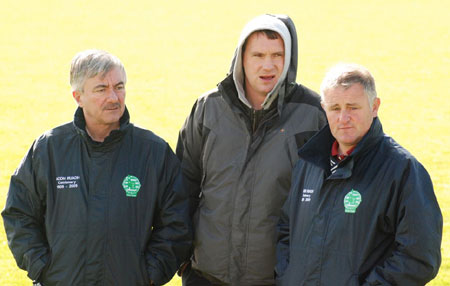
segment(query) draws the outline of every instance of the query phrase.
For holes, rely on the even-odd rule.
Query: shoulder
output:
[[[214,108],[214,106],[220,106],[223,102],[222,94],[221,93],[218,88],[214,88],[202,94],[196,101],[194,105],[193,110],[197,113],[203,113],[205,109]]]
[[[293,94],[289,99],[288,101],[289,103],[300,104],[308,105],[312,107],[317,109],[322,110],[321,103],[320,105],[321,100],[319,94],[312,90],[298,83]]]
[[[415,156],[397,142],[391,137],[387,135],[384,135],[381,145],[381,150],[383,155],[383,159],[395,166],[395,169],[403,171],[403,173],[419,173],[424,176],[429,177],[428,173],[423,165],[417,160]]]
[[[71,142],[76,135],[76,132],[72,122],[58,126],[45,132],[35,139],[32,144],[24,158],[24,160],[31,160],[36,163],[39,162],[49,162],[49,156],[54,156],[63,150],[67,150],[66,146],[68,146],[67,142]]]
[[[196,125],[203,126],[204,123],[212,124],[217,121],[226,110],[228,110],[226,106],[227,105],[220,91],[217,87],[213,89],[208,91],[201,95],[195,102],[193,106],[188,120]]]
[[[391,158],[396,161],[398,162],[417,161],[413,155],[406,149],[402,146],[394,139],[388,135],[384,134],[384,135],[381,142],[384,153],[385,151],[385,156]]]
[[[214,100],[218,97],[222,96],[221,95],[217,87],[207,91],[200,96],[197,101],[202,102]]]
[[[179,162],[168,142],[150,130],[139,127],[133,125],[133,129],[131,141],[132,141],[131,146],[132,150],[130,151],[134,156],[138,156],[142,158],[147,158],[143,161],[148,165],[151,165],[155,167],[160,170],[167,168],[175,169],[179,167]]]
[[[43,133],[41,137],[44,138],[56,138],[67,135],[69,133],[74,133],[75,130],[74,129],[73,122],[68,122],[54,128],[47,131]]]
[[[49,144],[59,144],[63,141],[69,140],[73,137],[72,136],[76,134],[76,132],[72,122],[67,122],[69,123],[66,123],[49,130],[45,132],[35,140],[35,145],[37,146]]]
[[[132,126],[133,130],[132,135],[133,133],[133,137],[144,144],[149,144],[153,146],[157,146],[164,149],[167,148],[168,144],[164,139],[157,135],[153,132],[147,129],[142,128],[133,124]]]
[[[308,135],[308,140],[312,135],[312,134],[321,129],[327,122],[325,113],[320,103],[320,98],[317,93],[300,84],[296,84],[293,90],[286,100],[283,109],[283,117],[290,122],[292,130],[298,130],[295,132],[312,131],[314,132]]]

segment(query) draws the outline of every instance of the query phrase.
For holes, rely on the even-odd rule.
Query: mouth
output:
[[[120,109],[120,104],[115,104],[111,105],[107,105],[104,109],[104,110],[109,111],[114,111]]]
[[[340,127],[337,129],[344,130],[348,130],[354,128],[350,126],[343,126],[345,127]]]
[[[264,81],[270,81],[274,79],[275,77],[275,75],[262,75],[264,76],[260,76],[259,78]]]

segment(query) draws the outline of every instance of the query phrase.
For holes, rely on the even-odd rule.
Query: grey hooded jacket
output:
[[[250,22],[244,30],[233,60],[230,74],[219,84],[218,88],[200,97],[193,106],[192,110],[180,132],[177,148],[177,155],[182,162],[182,169],[188,182],[195,233],[194,249],[192,259],[192,268],[201,272],[205,277],[220,284],[241,285],[274,285],[276,227],[282,206],[289,192],[291,181],[291,171],[298,159],[297,150],[325,124],[326,120],[317,94],[303,86],[295,83],[297,67],[297,38],[295,28],[291,19],[285,16],[264,15],[255,21]],[[242,42],[254,31],[264,29],[272,29],[271,22],[284,24],[291,43],[290,55],[279,82],[269,94],[273,99],[267,99],[262,110],[253,110],[239,95],[238,87],[244,85],[235,78],[235,68],[240,62]],[[287,47],[284,56],[288,57]]]

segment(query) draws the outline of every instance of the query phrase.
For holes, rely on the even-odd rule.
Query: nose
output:
[[[339,121],[342,122],[348,122],[350,118],[350,116],[349,112],[345,109],[341,110],[341,111],[339,115]]]
[[[107,97],[108,101],[113,102],[119,101],[118,100],[118,96],[114,89],[112,88],[111,88],[107,90]]]
[[[263,69],[266,70],[272,70],[274,66],[274,65],[273,61],[271,57],[266,57],[263,62]]]

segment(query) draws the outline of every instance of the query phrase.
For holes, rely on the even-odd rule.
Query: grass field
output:
[[[373,72],[381,100],[380,115],[385,131],[413,153],[425,166],[431,175],[444,217],[444,235],[442,245],[442,264],[438,277],[428,285],[450,285],[450,197],[446,195],[450,188],[450,148],[450,126],[449,73],[450,57],[449,20],[450,2],[433,0],[328,1],[234,1],[195,1],[73,1],[63,0],[23,1],[1,0],[0,16],[0,88],[1,92],[0,119],[2,123],[0,130],[0,209],[3,209],[10,177],[34,139],[47,129],[71,120],[76,106],[71,96],[68,80],[70,61],[76,52],[89,48],[105,49],[123,60],[128,74],[127,103],[133,122],[158,134],[175,147],[177,133],[196,98],[204,92],[214,87],[226,74],[242,27],[250,18],[263,13],[288,13],[296,24],[299,37],[299,64],[298,81],[317,91],[327,67],[339,61],[350,61],[365,65]],[[18,269],[8,248],[2,222],[0,222],[0,285],[30,285],[25,272]],[[180,280],[175,277],[169,285],[181,285]]]

